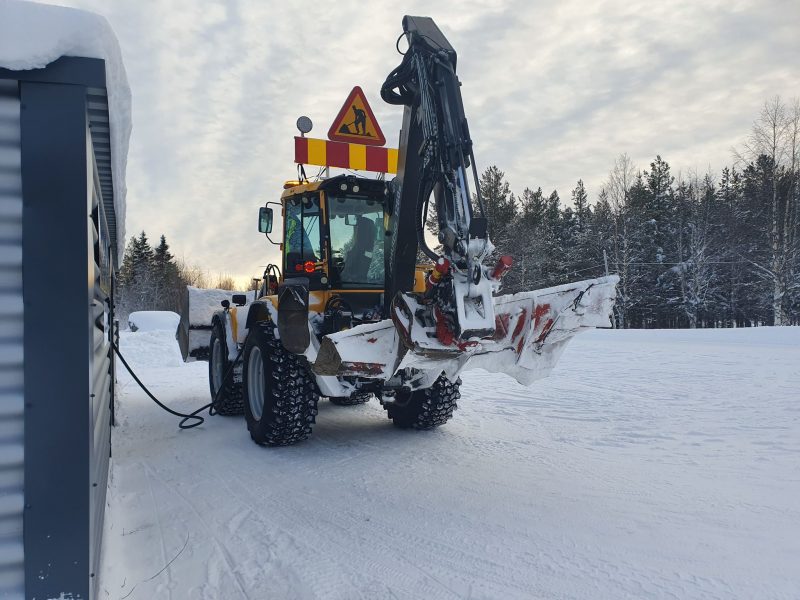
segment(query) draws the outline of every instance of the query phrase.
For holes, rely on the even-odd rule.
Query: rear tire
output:
[[[217,397],[217,392],[221,386],[223,388],[213,409],[220,415],[229,416],[241,415],[244,411],[244,404],[242,383],[235,383],[232,372],[227,380],[223,380],[231,365],[229,358],[226,338],[223,325],[217,319],[214,323],[210,340],[209,351],[209,383],[212,400]]]
[[[330,402],[338,406],[349,406],[363,404],[369,402],[372,396],[372,394],[368,392],[355,392],[349,396],[339,397],[329,397]]]
[[[431,387],[406,393],[405,397],[398,398],[398,403],[385,403],[384,407],[395,426],[400,428],[431,429],[442,425],[452,418],[454,411],[457,407],[457,401],[460,397],[460,377],[454,382],[449,381],[443,373]]]
[[[317,410],[318,396],[315,383],[310,374],[305,357],[290,354],[275,336],[274,327],[271,323],[255,324],[250,329],[244,352],[243,380],[245,416],[251,437],[259,445],[280,446],[293,444],[306,439],[311,433]]]

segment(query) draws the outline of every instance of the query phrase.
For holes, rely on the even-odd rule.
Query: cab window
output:
[[[342,288],[375,287],[382,287],[384,283],[384,242],[385,238],[383,224],[384,214],[382,202],[361,197],[338,196],[331,197],[328,204],[331,241],[332,265],[334,279]]]
[[[284,225],[285,229],[284,240],[284,255],[285,273],[288,275],[304,273],[304,264],[309,261],[316,263],[320,260],[321,255],[320,244],[320,207],[318,195],[304,195],[290,198],[286,201]]]

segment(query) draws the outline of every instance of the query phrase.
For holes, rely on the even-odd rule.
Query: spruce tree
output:
[[[487,168],[480,177],[479,185],[483,204],[489,223],[489,231],[490,237],[501,254],[509,241],[509,226],[514,222],[517,212],[516,201],[505,178],[505,174],[494,165]]]
[[[572,192],[573,212],[575,219],[575,223],[579,232],[583,232],[585,228],[588,217],[588,212],[589,208],[588,203],[588,197],[582,180],[580,178]]]

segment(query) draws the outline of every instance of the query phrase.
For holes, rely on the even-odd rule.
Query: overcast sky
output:
[[[720,168],[731,161],[731,147],[742,141],[765,99],[777,94],[789,99],[800,95],[800,0],[651,2],[647,1],[534,1],[370,2],[342,0],[335,2],[216,2],[200,0],[70,0],[61,4],[93,10],[107,17],[119,38],[133,95],[133,127],[128,170],[128,236],[143,229],[153,238],[165,233],[175,254],[214,272],[225,272],[243,280],[259,274],[277,253],[256,231],[257,206],[278,199],[284,180],[294,178],[293,141],[296,117],[306,114],[315,122],[311,136],[323,138],[352,86],[363,87],[390,145],[396,146],[402,110],[380,101],[379,86],[401,58],[394,50],[403,14],[431,15],[459,53],[459,73],[479,170],[494,163],[504,170],[515,193],[527,187],[557,190],[565,202],[579,177],[583,179],[594,201],[617,154],[626,152],[643,168],[659,153],[671,164],[675,173]]]

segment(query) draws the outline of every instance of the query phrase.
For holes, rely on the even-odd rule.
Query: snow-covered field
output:
[[[358,407],[338,407],[322,400],[313,438],[297,447],[271,449],[252,444],[242,418],[213,417],[197,430],[177,431],[177,420],[154,406],[124,372],[120,375],[119,426],[113,431],[113,465],[100,585],[101,597],[117,599],[460,598],[611,598],[800,598],[800,328],[740,330],[656,331],[596,331],[576,337],[551,377],[527,389],[508,379],[481,372],[465,373],[459,410],[450,424],[431,432],[400,431],[392,427],[377,401]],[[180,364],[172,332],[123,333],[121,348],[160,398],[185,412],[208,401],[206,363]]]

